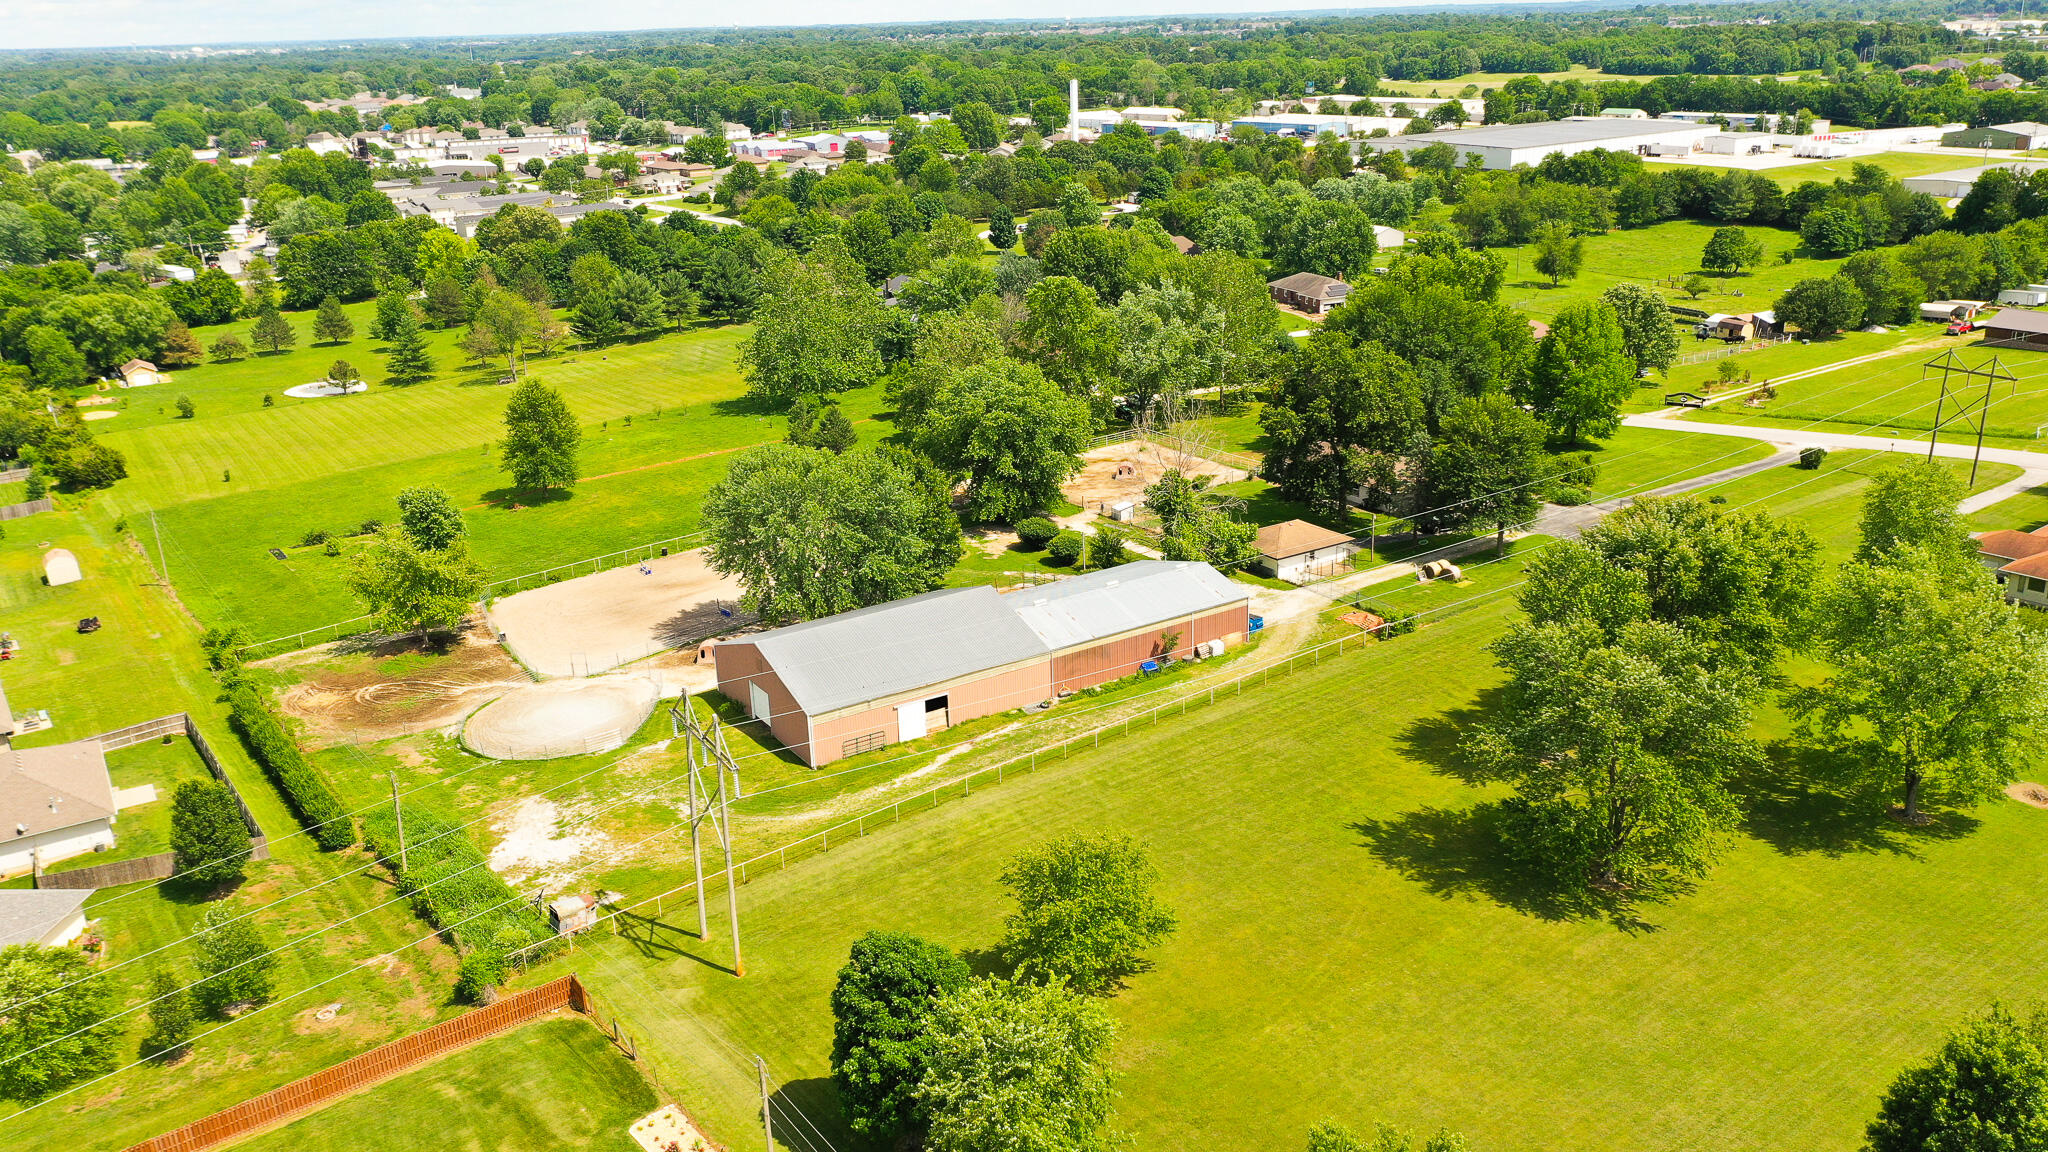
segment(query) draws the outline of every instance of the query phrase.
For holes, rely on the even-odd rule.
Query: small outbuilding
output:
[[[1297,519],[1265,526],[1257,533],[1256,546],[1260,555],[1259,570],[1266,575],[1283,580],[1297,581],[1315,574],[1318,568],[1346,560],[1361,550],[1359,543],[1350,536]]]
[[[2006,347],[2048,349],[2048,312],[2009,307],[2001,309],[1979,324],[1985,334],[1984,343]]]
[[[82,570],[74,554],[67,549],[53,548],[45,553],[43,559],[46,583],[52,587],[76,582],[82,579]]]
[[[55,889],[0,889],[0,948],[23,944],[57,948],[68,946],[86,931],[85,902],[95,891],[89,888]]]
[[[138,387],[155,385],[162,382],[164,377],[153,363],[137,358],[124,363],[117,371],[125,387]]]
[[[1919,305],[1920,320],[1939,323],[1974,319],[1983,306],[1984,302],[1965,300],[1934,300]]]
[[[571,894],[556,899],[548,905],[550,919],[558,935],[574,935],[595,926],[600,898],[594,894]]]

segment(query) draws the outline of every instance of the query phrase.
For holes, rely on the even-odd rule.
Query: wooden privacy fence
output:
[[[36,500],[13,504],[0,507],[0,521],[17,519],[37,513],[51,511],[56,507],[52,498],[45,497]]]
[[[337,1097],[383,1081],[447,1053],[565,1007],[588,1015],[592,1000],[573,973],[435,1025],[353,1057],[277,1089],[249,1099],[173,1131],[134,1145],[127,1152],[198,1152],[317,1109]]]
[[[270,859],[266,835],[221,765],[219,759],[188,713],[180,712],[104,733],[92,738],[100,744],[103,752],[115,751],[164,737],[182,734],[188,738],[213,777],[226,788],[252,838],[251,860]],[[33,886],[40,889],[100,888],[167,878],[175,873],[175,856],[169,852],[54,873],[34,872]],[[159,801],[168,803],[171,797],[163,796]]]
[[[19,467],[7,469],[0,469],[0,483],[8,483],[24,481],[31,475],[32,469],[27,467]]]

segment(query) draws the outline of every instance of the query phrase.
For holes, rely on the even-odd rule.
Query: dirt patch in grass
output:
[[[2037,783],[2029,782],[2015,782],[2007,786],[2004,790],[2006,796],[2021,803],[2038,808],[2048,809],[2048,789]]]
[[[1127,500],[1142,501],[1145,488],[1157,482],[1168,468],[1179,468],[1184,474],[1210,476],[1219,484],[1247,479],[1246,470],[1143,440],[1131,440],[1094,449],[1082,454],[1083,469],[1063,485],[1063,496],[1089,512],[1100,512],[1104,506]]]
[[[483,629],[467,628],[444,654],[417,659],[418,646],[386,645],[364,654],[368,661],[347,659],[308,666],[305,680],[282,693],[279,707],[307,724],[317,744],[374,741],[454,729],[468,713],[512,687],[532,683],[529,677]]]

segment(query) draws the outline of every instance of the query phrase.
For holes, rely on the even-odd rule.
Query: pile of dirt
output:
[[[337,661],[333,646],[300,655],[307,678],[284,692],[278,701],[282,710],[306,723],[317,744],[374,741],[454,728],[469,713],[512,687],[531,683],[531,679],[482,627],[467,628],[442,655],[430,655],[422,662],[417,641],[385,640],[363,653],[371,665],[363,669],[347,658]],[[380,671],[375,665],[399,656],[412,656],[423,667],[396,676]],[[343,664],[341,668],[319,666],[330,662]]]
[[[2037,783],[2029,782],[2017,782],[2008,785],[2003,791],[2009,798],[2034,807],[2048,809],[2048,789]]]

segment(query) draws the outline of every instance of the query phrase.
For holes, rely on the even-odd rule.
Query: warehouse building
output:
[[[2021,176],[2045,166],[2043,163],[2016,162],[1976,166],[1937,173],[1904,178],[1901,183],[1908,191],[1925,193],[1940,199],[1955,199],[1966,196],[1984,174],[1995,169],[2005,169]]]
[[[1500,125],[1433,132],[1389,138],[1383,145],[1411,152],[1437,144],[1449,144],[1467,158],[1477,155],[1487,170],[1505,170],[1521,165],[1534,165],[1552,153],[1568,155],[1603,149],[1650,155],[1682,155],[1691,153],[1703,139],[1720,131],[1716,127],[1675,121],[1591,118],[1515,125]]]
[[[1219,653],[1248,634],[1250,589],[1200,562],[1141,561],[1005,594],[985,586],[952,588],[726,641],[713,649],[719,689],[811,767],[925,735],[968,720],[1033,705],[1159,666],[1163,661]]]
[[[2027,150],[2048,144],[2048,125],[2032,122],[2014,122],[2003,124],[1960,129],[1942,134],[1941,144],[1946,147]]]

